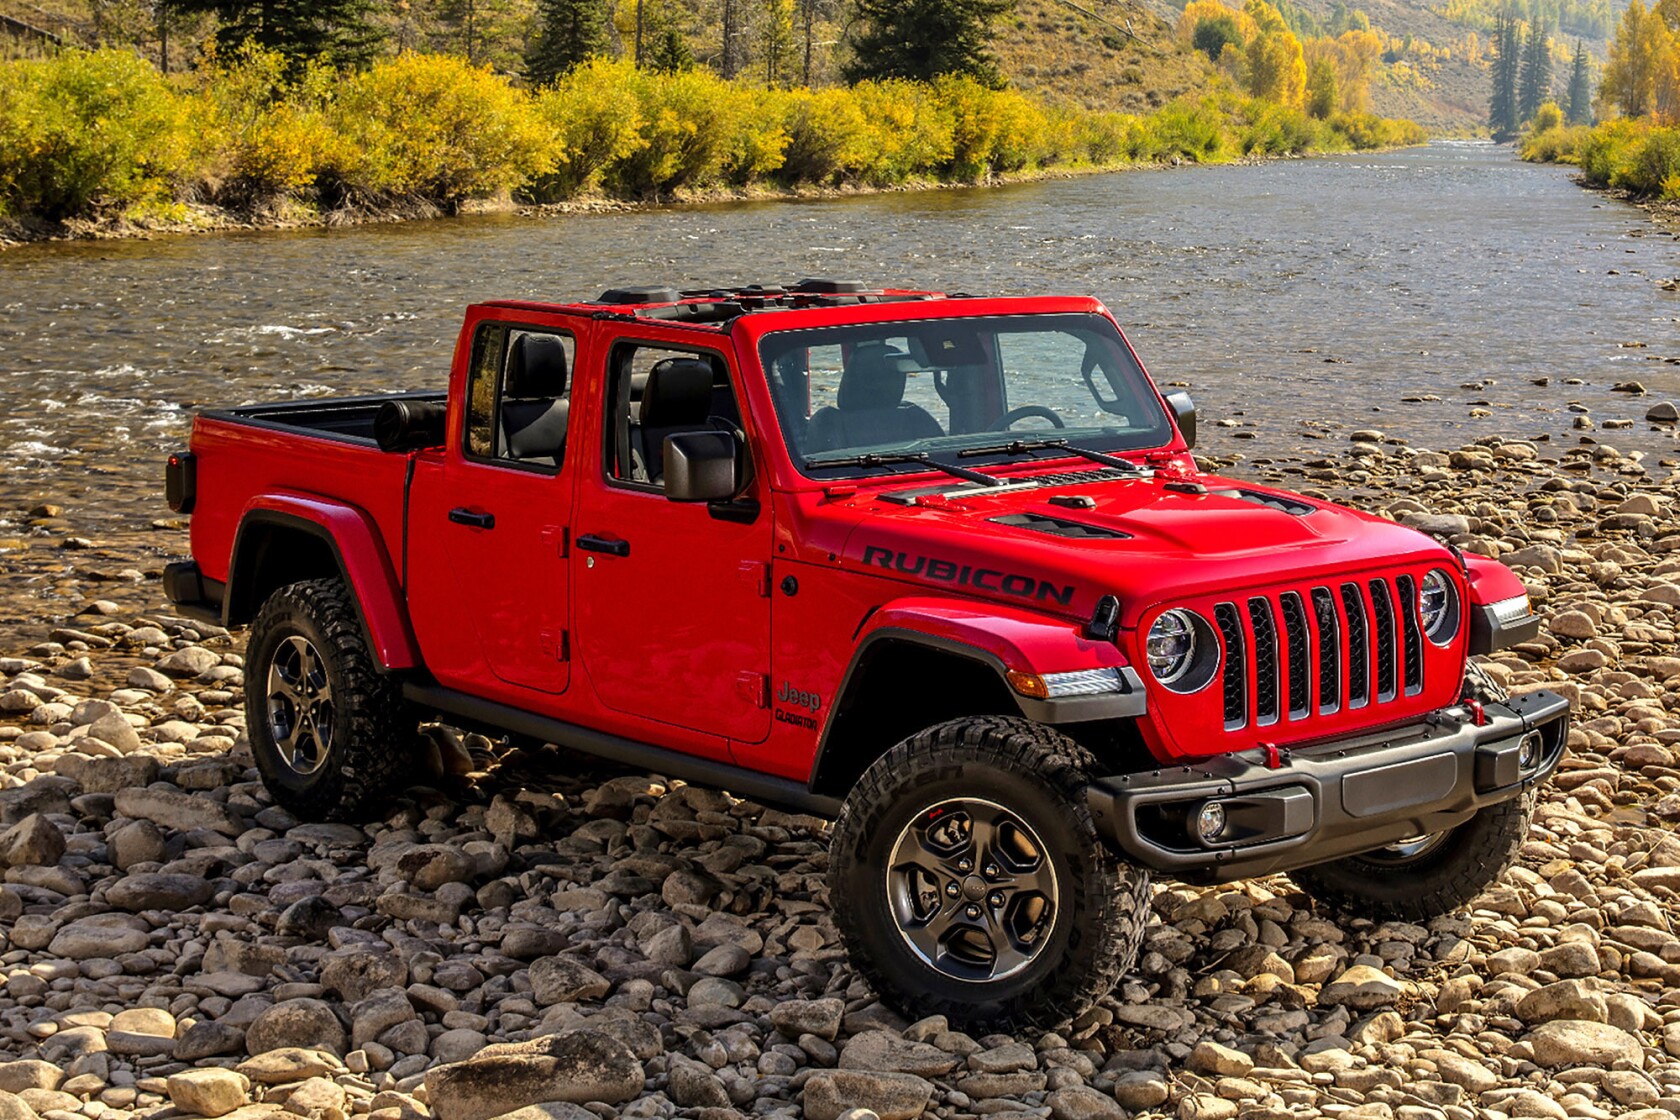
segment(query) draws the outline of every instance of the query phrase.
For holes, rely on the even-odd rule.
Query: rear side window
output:
[[[604,466],[608,479],[620,485],[662,490],[664,439],[669,435],[698,430],[739,430],[740,412],[725,359],[715,352],[674,348],[657,344],[621,343],[612,351],[607,388],[607,437]]]
[[[564,460],[570,401],[570,373],[575,355],[575,338],[566,332],[514,323],[487,323],[480,327],[475,337],[469,374],[463,449],[469,458],[529,469],[557,471]]]

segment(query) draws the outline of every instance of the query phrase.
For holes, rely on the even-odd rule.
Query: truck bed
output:
[[[320,398],[250,405],[203,412],[204,417],[257,427],[288,431],[303,430],[302,434],[373,444],[374,417],[382,403],[394,399],[445,402],[447,395],[444,391],[423,390],[343,397]]]

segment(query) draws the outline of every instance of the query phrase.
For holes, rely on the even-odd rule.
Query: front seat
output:
[[[500,415],[503,452],[506,458],[548,466],[560,466],[563,456],[570,402],[565,397],[568,386],[568,364],[564,344],[557,335],[531,333],[518,336],[512,345],[506,369]]]
[[[711,429],[714,375],[711,364],[699,358],[676,357],[660,360],[649,371],[640,404],[639,426],[634,430],[634,456],[633,476],[638,481],[663,484],[663,442],[667,436],[683,432]]]
[[[859,344],[842,371],[835,406],[823,407],[811,417],[806,431],[810,452],[905,442],[944,435],[938,421],[920,406],[903,400],[909,373],[915,363],[909,355],[881,341]]]

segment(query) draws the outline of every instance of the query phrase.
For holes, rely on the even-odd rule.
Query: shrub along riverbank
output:
[[[0,216],[16,234],[42,236],[72,226],[213,223],[217,214],[261,223],[397,213],[452,212],[473,201],[500,198],[540,204],[592,197],[655,202],[699,195],[983,182],[1057,171],[1369,149],[1422,142],[1416,124],[1342,112],[1321,120],[1279,104],[1225,92],[1174,102],[1147,117],[1059,108],[958,77],[927,84],[887,80],[822,90],[765,88],[721,79],[706,70],[659,73],[604,59],[582,66],[551,87],[530,91],[450,56],[404,54],[351,73],[315,68],[288,75],[280,57],[252,49],[184,75],[165,76],[129,53],[66,52],[50,60],[0,63]]]
[[[1563,126],[1546,120],[1544,107],[1535,127],[1519,141],[1519,155],[1526,161],[1572,164],[1580,167],[1582,180],[1590,186],[1625,191],[1640,199],[1669,202],[1680,201],[1680,127],[1658,125],[1647,118],[1635,119],[1620,118],[1594,126]]]

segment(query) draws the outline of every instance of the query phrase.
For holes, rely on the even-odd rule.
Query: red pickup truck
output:
[[[166,569],[167,592],[180,608],[250,629],[246,679],[247,732],[274,799],[304,817],[355,817],[406,784],[423,719],[545,741],[834,818],[829,900],[855,964],[885,997],[915,1014],[943,1012],[966,1024],[1062,1021],[1110,990],[1139,950],[1151,871],[1199,883],[1286,871],[1314,898],[1370,916],[1429,917],[1466,903],[1510,864],[1526,835],[1536,791],[1565,750],[1568,703],[1551,692],[1506,697],[1468,658],[1534,637],[1539,622],[1510,570],[1385,520],[1277,489],[1203,474],[1192,459],[1196,413],[1184,393],[1159,394],[1109,311],[1092,298],[980,298],[812,281],[711,291],[627,288],[579,303],[488,303],[468,309],[446,391],[266,404],[203,413],[165,473],[171,506],[191,515],[193,558]]]

